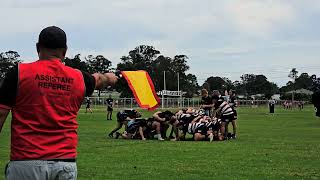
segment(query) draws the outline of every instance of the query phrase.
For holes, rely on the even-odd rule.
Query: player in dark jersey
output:
[[[201,105],[200,108],[204,109],[207,116],[211,116],[211,113],[213,105],[213,100],[211,96],[209,95],[207,90],[206,89],[202,89],[201,92],[202,97],[201,101]]]
[[[144,130],[145,137],[149,139],[153,139],[154,137],[154,135],[156,135],[158,140],[161,141],[165,140],[162,138],[161,131],[161,123],[159,121],[155,120],[155,118],[151,117],[153,118],[150,118],[146,119],[146,128]]]
[[[237,105],[236,95],[235,91],[231,90],[229,92],[229,96],[230,96],[228,104],[229,104],[229,105],[232,109],[234,114],[233,115],[234,117],[231,122],[232,122],[233,130],[233,135],[232,133],[231,138],[236,139],[237,125],[236,121],[237,119],[237,113],[236,109]]]
[[[109,98],[106,99],[107,109],[107,120],[112,120],[113,105],[113,100],[111,95],[110,93]]]
[[[128,110],[124,110],[117,113],[117,126],[107,135],[112,138],[114,133],[121,129],[124,124],[126,126],[125,129],[127,129],[127,126],[128,121],[133,120],[133,119],[141,117],[141,114],[137,111],[133,109],[126,109]],[[117,133],[116,138],[121,134]]]
[[[145,135],[144,137],[144,132],[146,128],[147,125],[145,119],[139,118],[135,118],[129,121],[128,121],[127,125],[127,129],[122,135],[123,138],[126,139],[137,139],[146,140]]]
[[[175,134],[175,138],[171,140],[177,140],[179,136],[177,126],[179,122],[176,120],[175,115],[175,114],[170,111],[159,111],[155,113],[154,113],[153,117],[155,121],[159,122],[160,124],[160,134],[157,131],[158,139],[160,135],[161,139],[162,138],[166,138],[166,134],[167,130],[171,124]]]
[[[86,109],[85,113],[87,113],[88,109],[92,114],[93,112],[91,108],[91,103],[92,103],[89,97],[87,97],[86,100]]]

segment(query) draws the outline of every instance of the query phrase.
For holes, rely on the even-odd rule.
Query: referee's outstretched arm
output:
[[[103,74],[99,73],[94,73],[93,76],[95,79],[95,89],[99,90],[102,89],[103,89],[109,86],[112,86],[117,82],[118,78],[114,73],[107,73]]]

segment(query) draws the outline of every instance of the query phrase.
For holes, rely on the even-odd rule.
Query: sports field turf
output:
[[[111,139],[105,137],[107,133],[115,126],[116,121],[105,121],[105,114],[102,110],[86,115],[82,109],[77,120],[79,121],[78,176],[79,180],[102,179],[204,179],[320,179],[320,119],[316,118],[312,107],[310,106],[301,111],[297,110],[283,110],[278,107],[274,116],[267,114],[267,108],[239,108],[239,130],[238,139],[222,142],[195,142],[191,141],[177,142],[151,140],[147,141]],[[0,137],[0,179],[4,179],[3,170],[9,155],[9,121],[7,121]],[[143,111],[144,118],[152,115],[148,112]]]

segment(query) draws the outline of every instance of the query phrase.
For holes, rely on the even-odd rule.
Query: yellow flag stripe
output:
[[[136,100],[141,108],[146,108],[150,110],[156,109],[159,103],[159,99],[157,95],[156,94],[153,83],[152,83],[151,79],[146,71],[121,71],[122,74],[128,82],[129,86],[133,92],[134,95]]]

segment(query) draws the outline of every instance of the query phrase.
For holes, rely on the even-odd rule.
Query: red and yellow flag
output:
[[[149,75],[146,71],[141,70],[139,71],[122,71],[121,73],[123,76],[127,81],[129,86],[133,92],[135,98],[141,108],[144,108],[149,110],[153,110],[158,107],[160,101],[155,91],[154,85]]]

